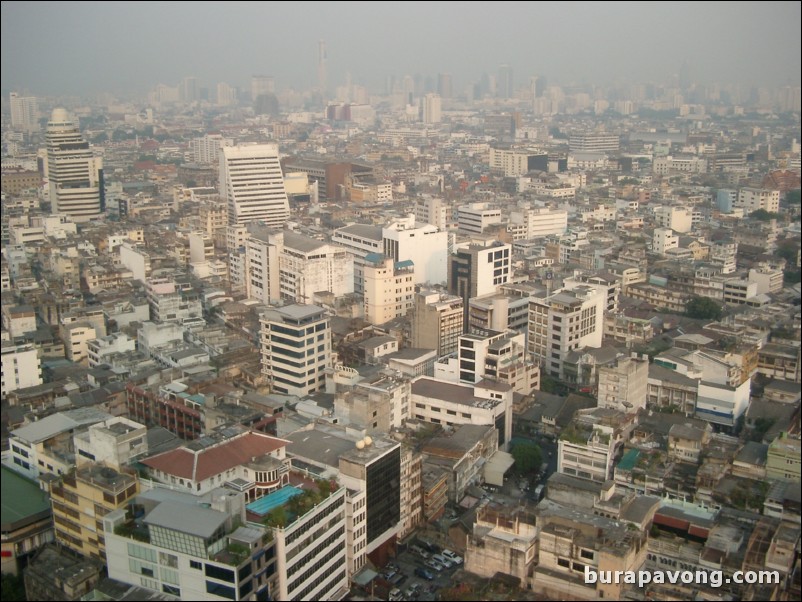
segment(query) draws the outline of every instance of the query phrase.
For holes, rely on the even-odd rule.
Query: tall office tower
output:
[[[545,298],[539,297],[530,299],[528,349],[541,364],[545,372],[556,378],[565,379],[565,357],[572,351],[585,347],[600,348],[602,343],[604,316],[607,294],[605,287],[591,284],[579,284],[570,289],[561,289]]]
[[[435,124],[441,122],[441,97],[437,94],[426,94],[421,101],[421,117],[424,124]]]
[[[514,93],[513,70],[511,66],[507,64],[503,64],[499,66],[498,73],[496,91],[497,97],[505,99],[513,97]]]
[[[318,86],[322,95],[326,97],[327,81],[327,56],[325,42],[324,40],[319,40],[318,47]]]
[[[229,106],[235,104],[237,96],[236,89],[227,83],[222,82],[217,84],[216,91],[216,104],[219,106]]]
[[[275,81],[273,76],[259,75],[253,75],[251,78],[251,101],[255,103],[259,96],[264,96],[276,93],[275,92]]]
[[[449,258],[448,269],[448,292],[459,297],[463,300],[463,332],[467,332],[469,325],[469,300],[475,297],[495,293],[500,286],[509,282],[512,277],[512,266],[511,262],[512,246],[498,241],[486,241],[490,244],[472,244],[465,248],[460,249]]]
[[[221,196],[227,203],[229,219],[229,225],[239,225],[254,221],[261,221],[270,226],[282,227],[289,216],[289,205],[280,164],[277,144],[222,147],[220,155],[220,180]]]
[[[10,100],[11,122],[12,128],[28,131],[34,131],[39,129],[38,118],[38,105],[36,97],[21,97],[13,91],[10,95]]]
[[[200,99],[200,92],[197,77],[186,77],[182,79],[179,88],[179,101],[189,103],[194,102]]]
[[[438,80],[437,91],[440,96],[447,99],[452,98],[453,94],[453,90],[452,77],[450,73],[438,73]]]
[[[88,142],[84,140],[77,125],[70,119],[66,110],[59,108],[53,110],[46,132],[47,156],[47,173],[52,213],[69,215],[74,222],[85,222],[100,216],[104,210],[104,200],[102,158],[94,156]]]
[[[323,390],[325,386],[325,372],[331,365],[331,325],[324,309],[315,305],[303,305],[295,304],[265,311],[260,317],[261,329],[260,333],[263,374],[267,375],[273,392],[301,397]]]

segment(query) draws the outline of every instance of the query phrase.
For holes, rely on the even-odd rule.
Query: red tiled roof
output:
[[[142,460],[145,465],[173,476],[199,482],[260,457],[264,456],[286,445],[286,441],[256,432],[250,432],[212,447],[196,451],[182,447]]]

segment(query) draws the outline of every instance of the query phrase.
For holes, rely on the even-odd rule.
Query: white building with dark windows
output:
[[[282,226],[289,218],[289,203],[285,188],[277,145],[224,146],[220,151],[220,182],[221,196],[228,206],[229,225],[243,224],[254,221],[261,221],[270,226]]]
[[[49,193],[52,213],[68,215],[74,222],[84,222],[100,217],[104,210],[103,170],[101,157],[96,157],[74,121],[69,116],[66,110],[57,108],[52,113],[46,132],[47,159],[46,164],[46,174],[49,184]]]
[[[262,371],[267,376],[273,392],[302,397],[325,389],[325,371],[331,367],[331,330],[330,321],[323,308],[313,305],[291,305],[280,308],[270,309],[261,315],[261,341]]]

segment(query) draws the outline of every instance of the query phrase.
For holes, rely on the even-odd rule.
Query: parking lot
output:
[[[395,585],[404,595],[404,600],[436,600],[438,591],[443,588],[453,586],[453,577],[462,565],[455,565],[450,568],[444,568],[438,573],[425,564],[425,560],[417,553],[411,550],[411,546],[407,546],[405,551],[399,551],[398,557],[389,563],[393,568],[397,568],[397,572],[406,576],[403,581]],[[423,568],[431,573],[434,579],[428,580],[415,574],[416,568]],[[411,597],[409,596],[411,588],[417,588],[417,592]]]

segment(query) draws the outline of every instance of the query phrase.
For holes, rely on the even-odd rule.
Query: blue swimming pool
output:
[[[300,494],[304,491],[298,487],[290,486],[286,486],[278,490],[251,503],[246,506],[247,510],[252,512],[261,516],[265,515],[275,508],[282,505],[295,496]]]

